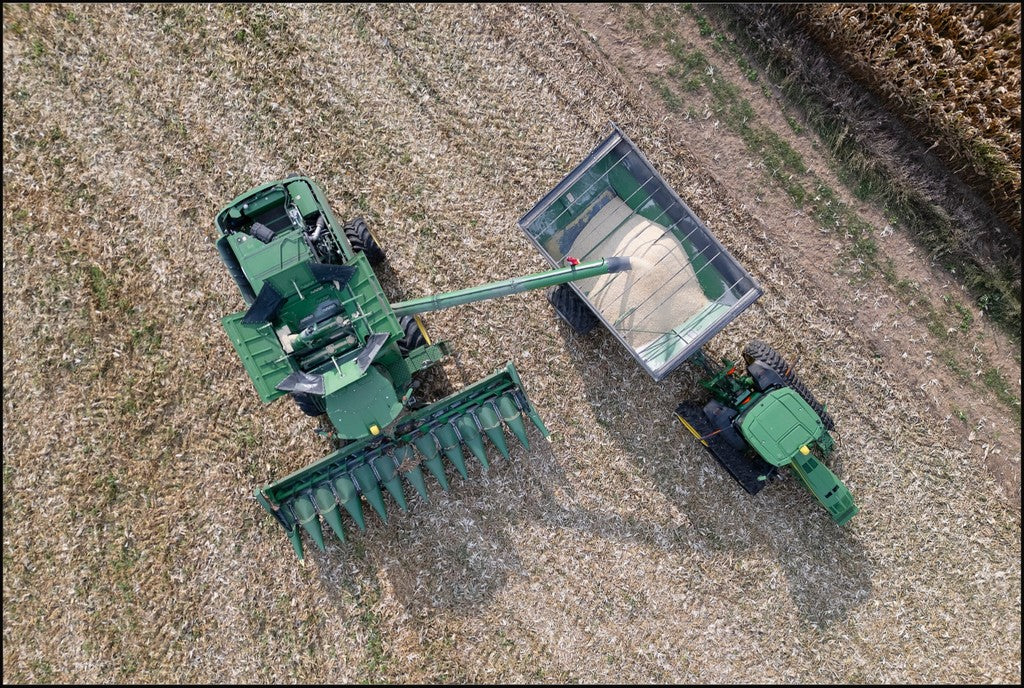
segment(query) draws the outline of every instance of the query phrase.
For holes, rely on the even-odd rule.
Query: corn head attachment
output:
[[[513,365],[509,362],[506,367],[460,391],[404,417],[393,431],[348,444],[310,466],[255,491],[256,499],[285,529],[300,560],[304,557],[300,533],[300,525],[318,548],[324,549],[324,523],[343,541],[346,537],[343,521],[350,520],[362,531],[366,526],[363,501],[369,504],[383,521],[387,522],[386,493],[402,512],[408,509],[406,490],[413,488],[424,501],[428,501],[427,474],[446,492],[449,488],[446,463],[463,477],[467,477],[466,450],[487,470],[489,466],[485,444],[493,445],[504,459],[509,457],[507,430],[524,448],[530,448],[524,420],[530,420],[546,438],[549,434],[540,417],[528,399]]]
[[[524,418],[531,420],[546,437],[548,433],[527,395],[512,364],[459,392],[424,407],[414,395],[419,373],[435,365],[450,353],[446,342],[432,342],[420,317],[421,313],[629,270],[630,259],[611,256],[583,263],[574,260],[564,267],[452,292],[390,304],[372,268],[386,258],[362,218],[340,225],[332,214],[320,188],[307,177],[295,176],[252,189],[234,200],[217,215],[218,251],[249,308],[221,320],[261,400],[268,403],[288,393],[307,416],[327,416],[335,451],[312,465],[255,491],[257,500],[285,528],[300,559],[304,558],[299,526],[323,550],[323,522],[344,540],[343,511],[361,529],[365,528],[364,502],[386,521],[385,491],[403,511],[408,507],[403,482],[427,499],[424,467],[445,490],[449,487],[442,457],[466,478],[464,446],[487,469],[485,439],[508,458],[505,426],[522,445],[529,447]]]

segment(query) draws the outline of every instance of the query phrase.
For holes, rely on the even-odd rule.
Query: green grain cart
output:
[[[364,502],[386,521],[385,492],[403,511],[408,507],[404,490],[411,487],[427,500],[424,467],[445,490],[449,489],[442,456],[465,478],[467,474],[463,445],[487,468],[485,440],[509,457],[504,427],[526,448],[529,444],[524,418],[530,420],[546,438],[549,433],[527,395],[511,361],[490,376],[426,406],[415,397],[417,374],[437,364],[450,352],[446,343],[431,341],[418,315],[425,312],[629,270],[629,259],[611,256],[580,264],[570,260],[564,267],[468,289],[391,304],[383,293],[373,268],[386,257],[361,218],[342,225],[334,217],[319,186],[306,177],[296,175],[252,189],[236,198],[216,216],[218,251],[249,308],[222,318],[222,323],[263,403],[289,394],[306,415],[327,417],[334,451],[312,465],[254,491],[256,500],[283,526],[299,559],[303,560],[302,529],[320,549],[324,549],[323,523],[344,540],[343,513],[365,530]]]

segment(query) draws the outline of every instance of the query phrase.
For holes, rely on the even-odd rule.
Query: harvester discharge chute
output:
[[[249,308],[221,320],[263,403],[289,393],[307,416],[326,416],[335,450],[318,462],[254,491],[256,499],[286,531],[300,560],[304,557],[300,529],[322,550],[324,524],[344,540],[343,513],[365,529],[364,501],[386,521],[385,492],[403,511],[408,507],[403,482],[427,499],[425,469],[447,491],[448,485],[442,457],[466,478],[464,446],[487,469],[485,439],[505,457],[510,455],[503,427],[525,447],[529,446],[525,420],[531,421],[546,437],[549,433],[527,395],[511,362],[490,376],[439,401],[424,406],[415,398],[416,374],[435,365],[450,353],[447,343],[430,341],[419,315],[424,312],[630,270],[630,260],[613,256],[462,290],[390,304],[373,269],[385,256],[362,219],[339,225],[318,186],[306,177],[294,176],[257,187],[236,198],[217,215],[218,251]]]

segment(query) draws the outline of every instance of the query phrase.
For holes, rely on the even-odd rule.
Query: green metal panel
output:
[[[391,336],[388,343],[401,339],[404,332],[389,302],[384,294],[373,270],[364,253],[358,253],[348,264],[357,267],[357,273],[344,288],[355,298],[354,304],[361,316],[356,321],[357,331],[363,339],[371,333],[387,333]]]
[[[818,500],[829,512],[835,522],[840,525],[844,524],[860,511],[855,504],[852,496],[848,489],[832,472],[828,467],[821,463],[812,455],[803,455],[798,453],[790,466],[809,490],[815,495]]]
[[[364,374],[352,379],[356,374],[357,368],[353,360],[343,367],[340,375],[344,381],[334,382],[335,376],[328,372],[324,377],[326,408],[328,415],[341,438],[350,439],[364,438],[372,435],[371,427],[376,427],[378,431],[390,425],[403,409],[392,383],[376,366],[370,366]]]
[[[289,359],[287,359],[275,334],[268,324],[250,325],[241,322],[245,312],[239,312],[223,317],[222,323],[262,401],[266,404],[286,393],[276,389],[276,385],[295,370]]]
[[[767,461],[779,467],[788,464],[793,457],[799,454],[801,448],[813,442],[825,432],[821,419],[794,389],[786,387],[771,391],[756,401],[740,420],[740,430],[747,442]]]
[[[308,262],[311,258],[310,250],[299,234],[285,234],[266,244],[243,233],[235,233],[229,236],[228,243],[238,258],[243,271],[252,286],[254,293],[258,294],[262,287],[264,281],[291,266]]]

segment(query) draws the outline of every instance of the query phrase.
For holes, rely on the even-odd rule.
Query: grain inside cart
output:
[[[570,258],[585,262],[603,256],[627,255],[632,259],[632,272],[577,282],[559,290],[552,300],[569,303],[574,292],[656,381],[662,379],[691,356],[762,294],[761,288],[672,189],[621,130],[613,124],[614,131],[588,157],[518,222],[521,227],[553,267]]]

